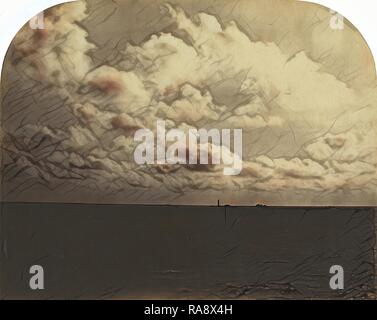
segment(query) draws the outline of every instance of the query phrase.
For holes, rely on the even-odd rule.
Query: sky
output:
[[[43,10],[54,5],[71,1],[55,0],[40,0],[36,1],[24,0],[13,0],[9,1],[0,1],[0,30],[2,30],[0,40],[0,75],[2,68],[3,60],[10,43],[18,31],[26,21]],[[375,17],[377,6],[377,2],[368,0],[317,0],[315,1],[309,1],[321,4],[335,10],[343,15],[353,23],[363,35],[371,49],[374,56],[377,56],[377,39],[375,36],[375,30],[377,30],[377,20]]]
[[[15,41],[15,50],[23,57],[10,68],[9,77],[24,74],[29,76],[18,83],[20,89],[10,87],[4,105],[5,131],[15,139],[45,137],[35,147],[48,157],[27,163],[39,152],[24,150],[27,157],[16,162],[26,172],[43,174],[44,181],[52,188],[55,180],[51,167],[58,167],[70,182],[86,188],[93,182],[110,186],[106,190],[124,188],[123,181],[141,188],[148,186],[153,191],[164,185],[170,198],[185,195],[187,190],[203,195],[199,190],[229,190],[228,196],[234,198],[234,190],[255,191],[251,200],[248,193],[240,196],[239,200],[277,204],[312,204],[319,195],[328,194],[328,204],[354,202],[350,196],[344,197],[343,190],[353,191],[353,199],[361,200],[359,193],[368,191],[374,202],[377,158],[375,133],[376,111],[376,89],[370,82],[372,62],[366,45],[351,26],[346,25],[344,31],[332,30],[329,24],[331,14],[327,9],[316,6],[279,2],[269,12],[263,2],[234,2],[236,10],[226,2],[204,9],[182,1],[182,8],[154,3],[144,7],[146,2],[140,1],[130,10],[127,2],[90,5],[88,13],[84,3],[56,10],[59,20],[46,19],[47,31],[29,42],[35,30],[24,28]],[[137,128],[154,128],[157,119],[167,119],[167,127],[186,129],[190,127],[244,129],[244,169],[241,176],[230,179],[209,168],[182,168],[138,167],[132,161],[132,129]],[[53,84],[54,90],[33,90],[33,99],[24,98],[22,104],[17,97],[23,85],[28,93],[30,79],[35,79],[36,89],[41,78],[44,85]],[[271,191],[281,191],[281,199],[272,199]],[[47,156],[46,150],[57,144],[61,147]],[[330,54],[324,55],[334,43],[340,43]],[[58,97],[64,97],[61,106],[52,102]],[[308,195],[305,190],[313,195],[304,202],[301,198]],[[16,143],[15,157],[22,155]],[[108,49],[114,56],[114,60],[105,53]],[[102,50],[106,62],[100,64]],[[348,77],[355,68],[357,76]],[[43,146],[45,141],[50,141],[52,146]],[[298,12],[292,20],[292,9]],[[246,28],[251,19],[253,28]],[[246,25],[240,14],[247,18]],[[130,37],[140,37],[138,42]],[[69,115],[72,119],[62,120]]]

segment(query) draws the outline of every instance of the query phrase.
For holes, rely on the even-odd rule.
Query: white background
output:
[[[71,1],[68,0],[0,0],[0,28],[1,32],[0,41],[0,75],[3,63],[3,60],[10,43],[21,27],[34,16],[45,9],[57,4]],[[377,57],[377,37],[373,34],[377,29],[377,0],[314,0],[310,2],[316,2],[332,9],[338,12],[344,16],[355,25],[364,37],[372,51],[375,58]]]

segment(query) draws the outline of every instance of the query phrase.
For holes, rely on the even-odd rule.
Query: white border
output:
[[[0,76],[5,55],[13,38],[24,24],[34,16],[45,9],[61,3],[73,1],[75,0],[0,0],[0,28],[1,32],[0,43]],[[338,12],[347,18],[361,32],[368,44],[372,52],[374,57],[377,57],[377,38],[374,33],[377,31],[377,0],[317,0],[313,1],[301,0],[302,1],[312,2],[321,4]]]

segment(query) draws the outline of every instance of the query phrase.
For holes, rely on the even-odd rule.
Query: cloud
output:
[[[16,36],[14,47],[20,58],[17,63],[29,76],[52,86],[51,94],[66,98],[76,122],[60,128],[51,128],[46,125],[28,124],[8,134],[16,141],[10,150],[16,157],[21,141],[23,150],[16,164],[48,184],[55,179],[67,179],[80,186],[97,190],[122,190],[135,187],[149,188],[158,194],[162,188],[179,195],[197,190],[220,190],[231,195],[236,190],[279,191],[290,192],[291,198],[305,190],[325,192],[363,187],[369,194],[375,195],[377,155],[375,90],[364,92],[357,91],[321,69],[321,64],[311,60],[304,51],[288,57],[275,42],[252,41],[233,21],[223,26],[216,17],[202,12],[190,18],[180,7],[164,6],[170,23],[168,30],[153,34],[141,44],[129,44],[121,54],[123,60],[113,65],[98,65],[92,60],[91,51],[97,49],[79,23],[87,16],[84,1],[52,9],[47,17],[47,30],[38,32],[25,28]],[[269,152],[253,153],[253,144],[244,151],[244,167],[240,176],[226,178],[222,173],[223,166],[137,166],[133,160],[133,152],[136,145],[132,138],[135,131],[141,128],[154,129],[158,119],[166,120],[168,128],[210,127],[215,128],[242,128],[251,140],[255,131],[264,130],[265,139],[281,134],[292,134],[291,143],[279,146],[281,156],[271,156]],[[58,147],[44,156],[37,157],[39,146],[34,150],[29,143],[33,139],[36,145],[46,140]],[[292,145],[295,145],[296,153],[285,157]],[[224,93],[229,93],[228,103],[222,99]]]
[[[52,82],[56,85],[63,86],[69,84],[74,85],[81,81],[92,66],[91,58],[86,54],[89,50],[95,48],[95,45],[86,40],[88,33],[74,22],[82,20],[86,17],[86,7],[84,2],[79,1],[77,2],[52,8],[45,15],[45,28],[40,30],[33,30],[26,26],[18,33],[14,41],[15,50],[22,58],[21,62],[25,63],[25,72],[34,77]]]

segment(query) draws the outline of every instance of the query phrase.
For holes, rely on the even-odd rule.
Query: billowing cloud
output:
[[[47,16],[47,29],[36,31],[24,28],[15,39],[14,46],[18,59],[15,63],[27,76],[50,87],[50,94],[60,97],[71,110],[74,120],[67,125],[58,128],[38,123],[20,124],[19,128],[6,132],[7,151],[10,155],[12,172],[5,174],[5,179],[18,169],[40,180],[43,185],[59,189],[59,181],[83,188],[115,195],[126,191],[130,198],[148,202],[172,200],[198,192],[206,194],[218,191],[228,199],[241,190],[237,201],[248,204],[268,202],[268,194],[288,194],[283,199],[298,203],[312,191],[311,197],[339,191],[346,192],[363,189],[375,205],[377,152],[376,137],[377,111],[375,89],[356,90],[321,68],[321,64],[310,59],[306,52],[301,51],[291,56],[284,53],[275,42],[253,41],[234,21],[224,24],[215,16],[203,12],[190,17],[181,8],[168,5],[162,6],[171,26],[149,36],[141,44],[129,43],[120,53],[121,59],[112,65],[95,63],[91,53],[98,49],[80,23],[87,15],[84,1],[53,8]],[[239,128],[244,130],[243,170],[239,176],[223,176],[223,165],[192,166],[166,165],[139,166],[133,161],[133,153],[137,144],[133,139],[134,132],[142,128],[155,130],[156,121],[165,120],[168,128]],[[262,136],[262,141],[249,145],[255,134]],[[277,140],[274,156],[268,140]],[[133,198],[133,190],[142,192]],[[153,195],[143,198],[144,191]],[[292,137],[288,140],[279,139],[287,136]],[[208,149],[218,149],[215,144]]]

